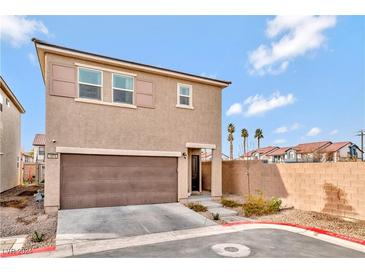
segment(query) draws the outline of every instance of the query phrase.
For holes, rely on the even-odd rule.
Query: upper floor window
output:
[[[177,106],[182,107],[192,107],[192,86],[190,85],[182,84],[178,84],[177,89]]]
[[[7,97],[5,100],[6,102],[6,104],[9,108],[10,106],[10,101]]]
[[[131,76],[113,73],[113,81],[112,79],[113,85],[112,84],[113,94],[113,102],[117,103],[132,104],[133,104],[134,84],[134,78]]]
[[[102,72],[97,70],[82,68],[80,66],[79,71],[78,79],[79,81],[79,97],[82,98],[101,100],[102,96]]]
[[[2,112],[3,101],[3,97],[0,93],[0,112]]]
[[[39,149],[39,154],[40,156],[44,156],[45,154],[45,147],[44,146],[40,146]]]

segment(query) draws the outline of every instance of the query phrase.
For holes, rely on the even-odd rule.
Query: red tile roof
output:
[[[337,143],[332,143],[332,144],[328,146],[323,149],[321,149],[321,152],[328,153],[336,152],[337,151],[349,144],[353,144],[350,142],[335,142]]]
[[[275,150],[279,149],[279,147],[278,147],[268,146],[270,147],[259,148],[261,149],[253,150],[248,152],[243,156],[247,157],[251,157],[253,153],[259,153],[261,155],[265,155],[270,152],[270,153]]]
[[[312,153],[318,150],[318,149],[322,149],[325,147],[330,145],[332,143],[328,141],[323,141],[321,142],[306,143],[300,144],[294,147],[295,151],[296,149],[298,153]]]
[[[290,147],[283,147],[268,153],[267,156],[278,156],[283,155],[290,149],[292,148]]]
[[[36,146],[45,146],[46,142],[46,139],[45,134],[36,134],[34,139],[33,141],[33,145]]]

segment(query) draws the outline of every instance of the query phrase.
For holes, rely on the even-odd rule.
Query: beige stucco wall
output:
[[[221,88],[205,84],[137,71],[94,63],[47,53],[46,75],[46,153],[55,152],[57,147],[71,147],[162,151],[174,151],[189,153],[185,143],[215,144],[216,156],[213,175],[214,194],[219,196],[221,192],[221,171],[220,167],[221,139]],[[75,63],[80,63],[137,74],[136,80],[143,80],[153,82],[155,108],[145,108],[139,107],[135,109],[79,102],[72,98],[49,95],[50,77],[49,65],[54,63],[75,66]],[[59,161],[46,158],[46,195],[45,206],[59,207]],[[191,84],[193,88],[193,109],[182,109],[176,107],[177,97],[177,83]],[[179,199],[187,198],[189,177],[189,157],[180,157],[178,161],[179,181]],[[112,81],[112,72],[103,70],[103,100],[111,103],[112,93],[111,87]]]
[[[248,174],[252,194],[257,190],[261,190],[265,196],[270,197],[274,196],[284,198],[286,202],[292,205],[297,209],[321,212],[360,219],[365,219],[365,162],[310,163],[276,164],[264,164],[259,161],[248,161],[236,160],[232,161],[223,161],[223,174],[222,178],[223,192],[228,193],[244,195],[248,195]],[[203,183],[209,185],[209,173],[211,162],[203,162]]]
[[[5,102],[5,98],[7,98],[4,91],[0,89],[1,94],[3,98],[3,110],[0,114],[0,184],[0,193],[15,186],[19,184],[20,169],[17,165],[17,161],[20,167],[20,151],[21,147],[20,140],[21,128],[20,130],[21,120],[21,115],[19,111],[15,106],[11,100],[10,103],[10,107],[7,106]]]

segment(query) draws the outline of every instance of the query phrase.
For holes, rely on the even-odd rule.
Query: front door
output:
[[[199,155],[192,155],[192,191],[200,191],[200,166]]]

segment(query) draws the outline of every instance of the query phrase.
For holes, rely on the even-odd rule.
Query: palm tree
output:
[[[257,146],[259,150],[260,148],[260,139],[264,138],[262,129],[258,128],[259,129],[256,129],[254,138],[257,139]]]
[[[231,123],[229,123],[228,128],[228,134],[229,132],[227,140],[230,142],[230,160],[233,160],[233,141],[234,139],[233,134],[235,131],[235,126]]]
[[[243,155],[245,158],[246,153],[247,139],[249,135],[248,130],[245,128],[241,130],[241,136],[243,139],[243,143],[244,155]]]

